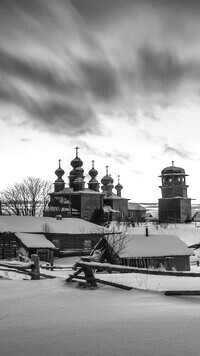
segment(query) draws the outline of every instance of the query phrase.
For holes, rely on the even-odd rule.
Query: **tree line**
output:
[[[12,186],[8,187],[0,192],[0,197],[2,208],[2,214],[8,215],[29,216],[42,216],[44,211],[48,205],[49,199],[49,194],[52,190],[52,183],[48,181],[44,180],[40,178],[30,176],[25,178],[21,182],[17,183]]]

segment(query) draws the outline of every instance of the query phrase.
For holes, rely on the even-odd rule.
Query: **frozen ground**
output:
[[[0,355],[5,356],[47,356],[62,356],[66,355],[83,356],[104,356],[108,355],[115,356],[127,355],[136,356],[166,356],[170,355],[183,356],[199,356],[200,352],[199,332],[200,326],[200,297],[167,297],[162,294],[136,290],[126,291],[101,286],[97,291],[77,288],[77,283],[67,284],[61,279],[33,281],[14,281],[1,279],[0,283],[1,287],[0,300]]]
[[[82,356],[130,356],[199,356],[200,352],[199,332],[200,328],[200,297],[168,297],[160,293],[135,290],[127,291],[101,286],[96,290],[80,289],[76,282],[68,284],[61,278],[51,280],[29,281],[0,279],[0,355],[5,356]],[[200,229],[190,225],[183,225],[175,227],[161,228],[165,232],[179,235],[188,245],[200,241]],[[55,264],[73,264],[74,258],[55,260]],[[61,277],[66,277],[67,271],[55,272]],[[155,225],[148,228],[155,233]],[[144,232],[144,226],[137,228]]]

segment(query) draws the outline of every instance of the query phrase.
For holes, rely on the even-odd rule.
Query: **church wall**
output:
[[[97,209],[102,208],[103,204],[103,196],[100,194],[95,194],[95,191],[93,194],[89,193],[85,193],[81,195],[81,218],[83,219],[90,220],[95,209]]]

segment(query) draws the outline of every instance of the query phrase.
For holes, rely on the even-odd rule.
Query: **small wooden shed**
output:
[[[21,233],[17,232],[15,233],[7,232],[0,235],[0,259],[12,259],[17,257],[20,255],[26,256],[30,258],[31,254],[38,254],[41,261],[51,261],[51,251],[55,251],[55,246],[48,240],[46,238],[43,234],[35,234]]]
[[[192,252],[182,240],[178,236],[172,235],[151,234],[147,236],[140,234],[133,235],[127,235],[127,243],[124,249],[118,254],[122,265],[141,268],[165,268],[166,270],[189,271],[190,269],[190,256]]]

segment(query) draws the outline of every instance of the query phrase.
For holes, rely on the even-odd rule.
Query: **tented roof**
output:
[[[122,258],[148,257],[174,256],[183,255],[191,255],[191,250],[187,246],[178,236],[174,235],[158,235],[160,234],[145,236],[147,235],[137,234],[135,235],[127,235],[127,243],[125,247],[121,253],[119,253],[119,257]]]
[[[29,248],[48,248],[55,249],[55,246],[48,240],[46,238],[43,234],[37,234],[19,233],[14,234],[20,239],[23,244],[24,245]]]
[[[56,218],[48,217],[40,217],[22,216],[18,216],[12,215],[14,216],[0,216],[0,233],[7,232],[16,232],[39,233],[48,233],[83,234],[96,234],[109,233],[108,229],[105,228],[81,219],[75,218],[64,218],[61,220],[57,220]]]

